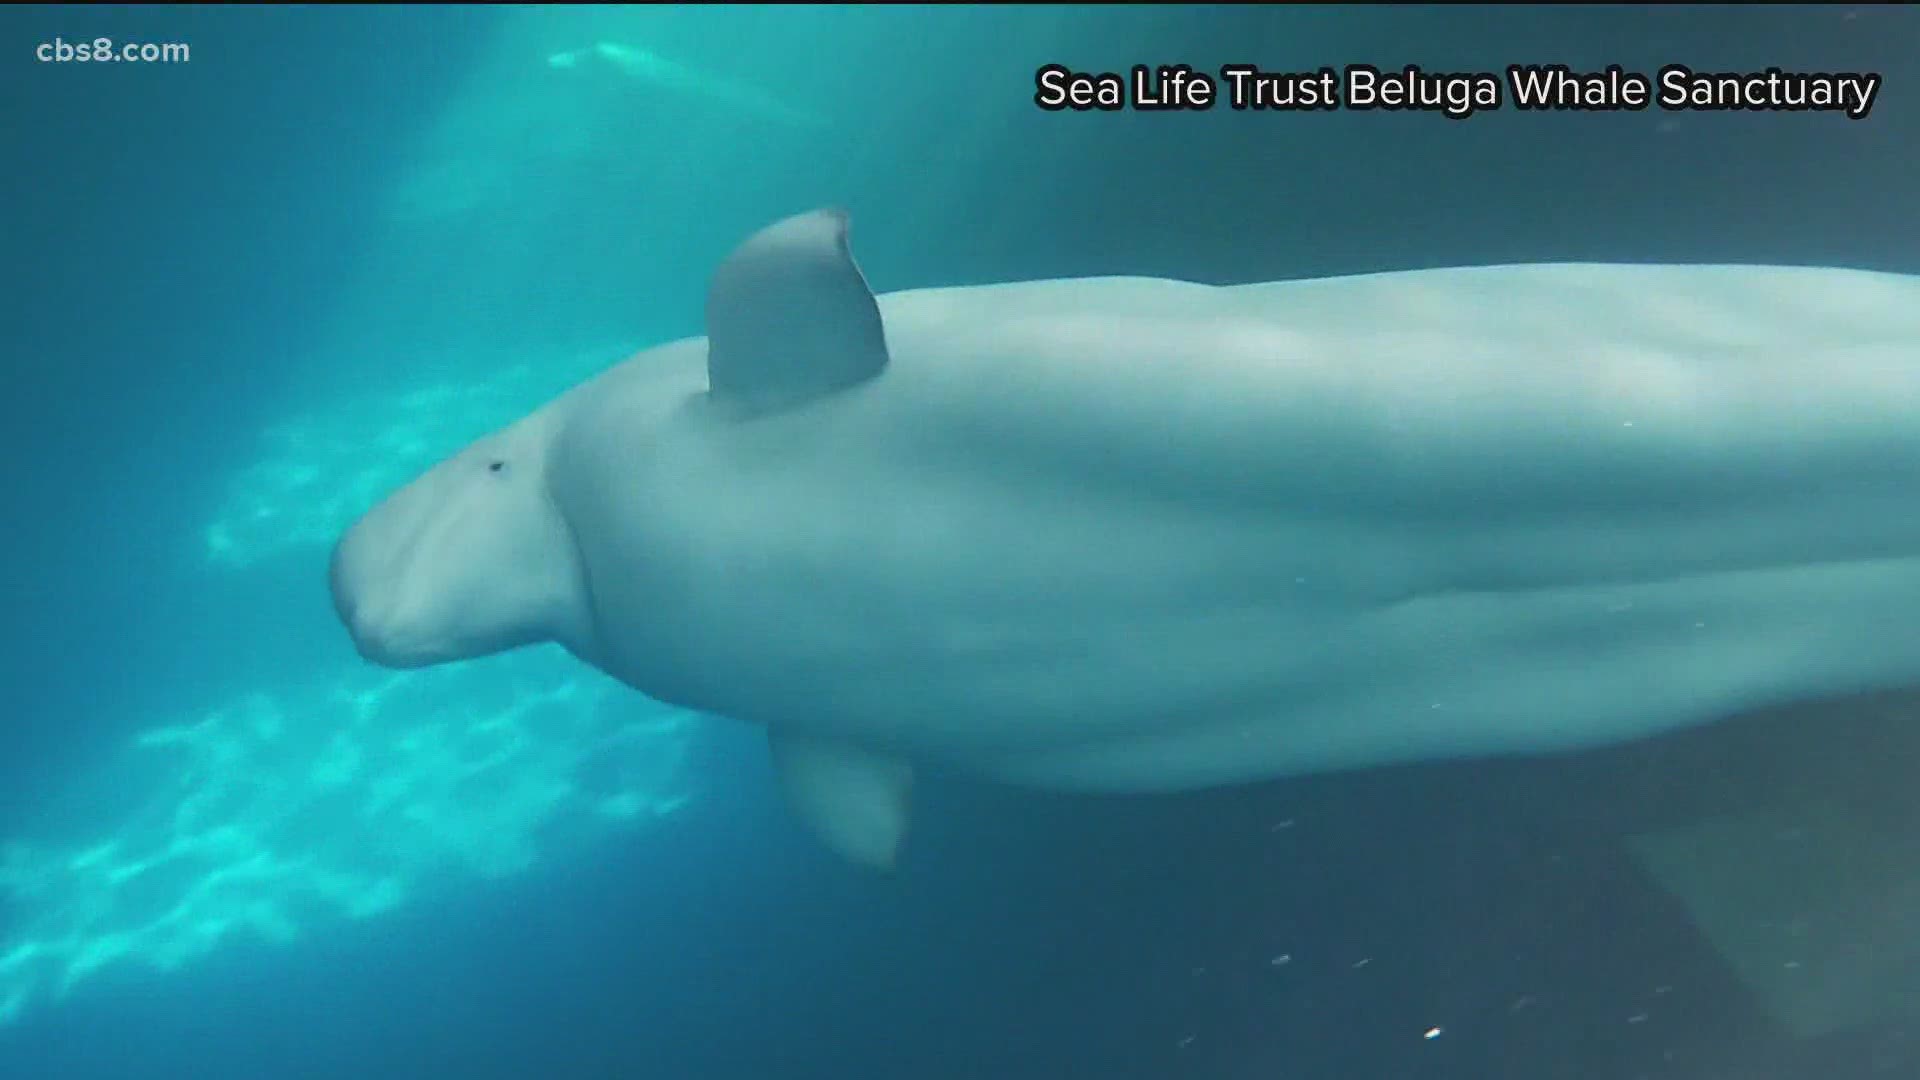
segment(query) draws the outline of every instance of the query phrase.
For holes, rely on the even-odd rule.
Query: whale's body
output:
[[[335,559],[335,596],[367,655],[404,666],[548,637],[652,697],[768,727],[789,795],[828,844],[861,861],[888,865],[905,831],[908,781],[916,764],[1049,788],[1123,792],[1176,790],[1395,761],[1575,748],[1617,742],[1766,705],[1920,684],[1920,277],[1814,268],[1565,264],[1415,271],[1228,287],[1129,277],[868,294],[844,249],[844,220],[815,214],[771,227],[722,267],[709,308],[710,336],[646,350],[439,468],[473,481],[500,445],[537,448],[544,536],[565,553],[538,626],[493,642],[433,633],[380,596],[489,593],[493,586],[462,578],[438,589],[421,528],[455,485],[430,473],[350,532]],[[494,582],[545,581],[517,552]]]

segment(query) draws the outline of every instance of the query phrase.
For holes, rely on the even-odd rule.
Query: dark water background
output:
[[[0,666],[0,837],[77,830],[118,813],[113,793],[78,783],[131,734],[241,678],[267,684],[348,660],[310,558],[218,578],[182,570],[181,557],[263,426],[292,402],[456,358],[607,338],[642,343],[697,331],[705,270],[753,227],[815,204],[850,206],[861,259],[877,289],[1113,272],[1228,282],[1453,264],[1562,259],[1805,263],[1920,272],[1920,14],[1909,8],[1393,8],[577,10],[152,7],[0,10],[1,250],[4,254]],[[861,877],[817,851],[780,810],[753,734],[719,728],[701,754],[702,798],[645,835],[273,947],[240,942],[168,975],[127,968],[0,1029],[0,1077],[238,1077],[1635,1078],[1920,1076],[1908,1024],[1888,1017],[1816,1039],[1789,1038],[1622,847],[1621,836],[1814,790],[1905,809],[1917,741],[1898,706],[1765,717],[1576,759],[1421,766],[1156,800],[1068,798],[932,780],[919,797],[912,854],[897,880]],[[1249,114],[1041,114],[1031,103],[1035,67],[1246,61],[1275,69],[1358,62],[1462,72],[1519,63],[1879,71],[1886,80],[1869,120],[1817,114]],[[553,157],[483,212],[394,227],[385,215],[443,112],[496,72],[611,35],[832,116],[827,131],[769,129],[643,86],[607,83],[583,149]],[[192,44],[185,66],[36,64],[34,45],[99,36]]]

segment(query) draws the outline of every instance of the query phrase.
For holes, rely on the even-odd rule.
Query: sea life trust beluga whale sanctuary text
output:
[[[1868,117],[1883,81],[1878,73],[1789,72],[1776,67],[1749,73],[1699,73],[1682,64],[1668,64],[1651,76],[1612,65],[1599,72],[1579,73],[1563,65],[1510,65],[1502,76],[1491,73],[1429,73],[1412,64],[1393,72],[1362,63],[1292,72],[1265,71],[1250,63],[1223,64],[1214,77],[1184,65],[1135,65],[1129,74],[1080,72],[1052,63],[1035,71],[1035,104],[1046,111],[1206,111],[1221,103],[1236,111],[1428,111],[1459,119],[1503,107],[1510,97],[1516,109],[1531,111],[1640,111],[1652,106],[1671,111],[1836,111],[1853,120]]]

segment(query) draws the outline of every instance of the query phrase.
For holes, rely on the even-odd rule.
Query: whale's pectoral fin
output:
[[[707,302],[709,384],[712,398],[739,414],[751,416],[782,410],[854,385],[880,374],[889,359],[878,305],[847,245],[848,215],[839,210],[815,210],[768,226],[741,244],[714,273]]]
[[[908,830],[912,768],[905,762],[844,744],[775,733],[769,737],[775,766],[789,805],[828,848],[843,857],[875,869],[892,871]]]

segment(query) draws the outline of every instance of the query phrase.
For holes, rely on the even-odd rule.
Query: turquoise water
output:
[[[931,780],[902,875],[880,882],[833,862],[785,814],[755,732],[646,701],[548,648],[401,676],[364,665],[334,620],[323,585],[327,547],[361,510],[435,460],[644,345],[699,332],[706,273],[751,230],[810,206],[849,207],[862,266],[878,289],[1123,272],[1233,282],[1456,264],[1567,259],[1808,263],[1918,272],[1919,21],[1909,9],[1183,8],[150,8],[6,8],[5,180],[6,482],[0,803],[0,1077],[1649,1077],[1920,1075],[1908,1033],[1920,989],[1920,860],[1905,837],[1909,705],[1769,718],[1578,758],[1396,769],[1163,799],[1079,799]],[[1047,113],[1034,106],[1036,69],[1243,62],[1279,70],[1355,63],[1472,72],[1516,63],[1879,71],[1886,80],[1870,115],[1723,113]],[[40,63],[37,46],[99,38],[189,46],[176,63]],[[1764,840],[1813,831],[1819,852],[1785,855]]]

